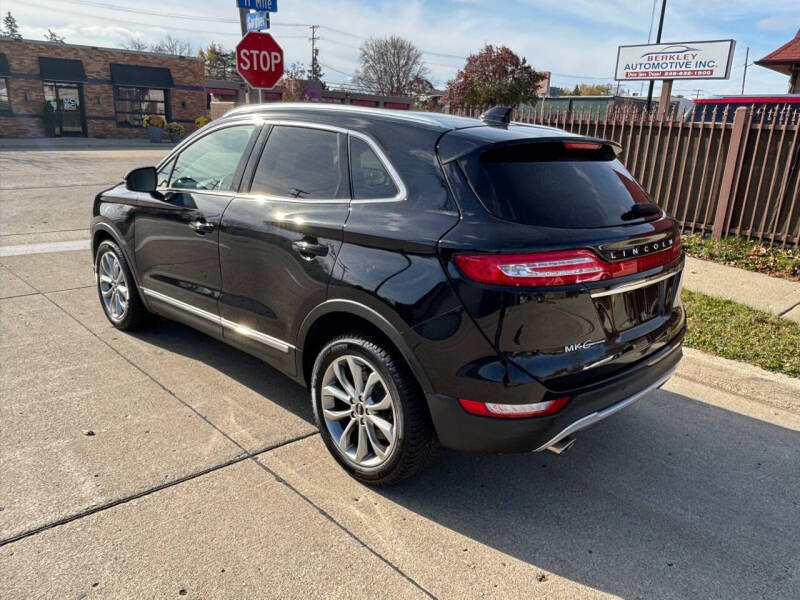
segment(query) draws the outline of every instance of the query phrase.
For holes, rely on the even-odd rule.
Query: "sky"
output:
[[[272,15],[272,34],[284,49],[286,63],[311,61],[310,25],[320,25],[318,42],[325,81],[347,83],[358,65],[360,43],[372,36],[401,35],[421,49],[433,83],[441,89],[464,64],[465,57],[480,50],[484,44],[506,45],[538,69],[553,72],[551,86],[572,87],[578,83],[612,83],[618,45],[646,43],[650,34],[654,42],[661,0],[657,0],[653,20],[654,0],[278,0],[278,12]],[[155,43],[166,34],[191,42],[194,50],[215,41],[230,49],[241,39],[235,0],[139,0],[135,3],[115,3],[110,0],[0,0],[0,13],[12,12],[24,38],[42,39],[49,27],[72,43],[116,48],[131,38]],[[668,0],[662,38],[665,43],[735,38],[737,44],[730,80],[676,81],[672,92],[690,97],[741,93],[746,47],[750,47],[751,64],[794,37],[800,27],[798,0]],[[788,77],[752,64],[747,71],[746,94],[786,93]],[[646,83],[624,84],[632,92],[640,92]]]

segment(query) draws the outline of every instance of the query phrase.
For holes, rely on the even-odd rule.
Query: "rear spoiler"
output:
[[[621,154],[623,149],[619,143],[601,138],[577,135],[553,128],[534,126],[524,123],[510,122],[515,127],[506,129],[495,126],[485,127],[470,127],[449,131],[441,137],[437,146],[440,161],[444,164],[457,160],[475,151],[529,144],[548,143],[562,143],[566,145],[585,146],[587,150],[592,145],[609,147],[618,158]]]

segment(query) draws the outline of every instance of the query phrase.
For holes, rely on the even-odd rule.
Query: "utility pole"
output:
[[[666,0],[662,0],[662,4],[656,40],[655,44],[659,44],[661,41],[666,4]],[[653,93],[654,87],[654,80],[650,80],[649,85],[646,107],[647,110],[650,110],[652,102]],[[671,86],[671,79],[670,81],[670,88]],[[663,91],[662,94],[663,97]]]
[[[320,26],[318,25],[311,25],[310,28],[312,33],[310,38],[311,44],[311,60],[309,72],[309,79],[322,83],[322,74],[318,58],[319,48],[317,48],[316,43],[320,38],[316,34],[316,33]]]
[[[744,70],[743,74],[741,94],[744,95],[745,91],[745,87],[747,71],[748,66],[749,54],[749,47],[747,47],[746,51],[746,55],[744,65]]]

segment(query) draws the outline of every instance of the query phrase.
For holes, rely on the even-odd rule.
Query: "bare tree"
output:
[[[164,54],[187,56],[193,55],[191,42],[177,39],[172,37],[169,33],[158,42],[152,45],[150,49],[153,52]]]
[[[371,38],[361,46],[360,69],[355,73],[354,82],[373,93],[387,95],[411,95],[419,91],[420,82],[426,81],[429,74],[422,57],[422,52],[409,41],[397,36],[383,38]]]
[[[121,44],[123,48],[129,50],[142,52],[148,50],[149,46],[147,43],[140,39],[132,37],[129,37],[129,39]]]

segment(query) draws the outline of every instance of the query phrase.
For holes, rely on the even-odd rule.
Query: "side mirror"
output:
[[[148,193],[152,193],[156,191],[157,185],[157,173],[155,167],[143,167],[131,170],[124,177],[126,188],[133,191]]]

